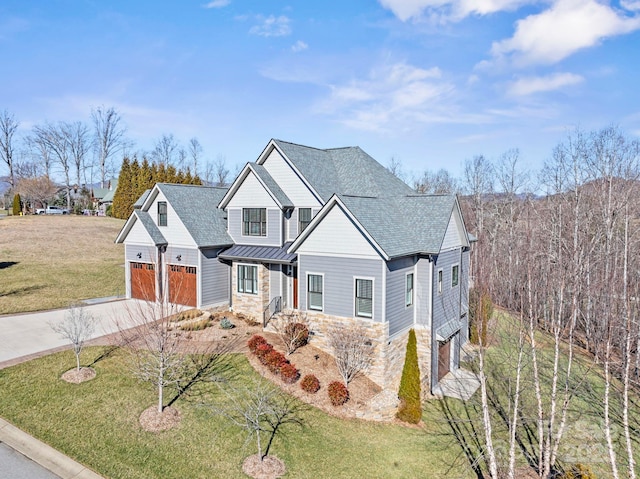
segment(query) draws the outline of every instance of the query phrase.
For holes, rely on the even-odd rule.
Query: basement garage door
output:
[[[131,294],[132,298],[148,301],[155,301],[156,297],[155,287],[156,283],[155,276],[155,264],[132,262],[130,267],[131,271]]]
[[[196,273],[197,268],[192,266],[169,265],[169,299],[172,303],[195,307],[197,298]]]

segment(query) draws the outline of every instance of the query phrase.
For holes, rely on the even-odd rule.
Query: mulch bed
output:
[[[181,416],[178,410],[172,407],[165,407],[162,412],[158,412],[157,404],[144,410],[138,419],[141,426],[145,431],[154,432],[161,432],[172,428],[179,424],[181,420]]]
[[[255,454],[246,458],[243,463],[242,469],[245,474],[255,479],[275,479],[279,478],[285,474],[286,470],[284,462],[274,456],[267,456],[261,462],[259,454]]]
[[[65,372],[60,378],[67,382],[70,383],[78,384],[92,379],[96,377],[96,372],[93,368],[89,367],[81,367],[80,370],[75,368]]]

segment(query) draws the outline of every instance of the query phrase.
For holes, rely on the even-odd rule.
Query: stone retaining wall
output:
[[[256,264],[258,277],[258,294],[242,293],[237,293],[237,266],[235,263],[232,268],[232,305],[231,309],[235,312],[239,312],[256,320],[262,322],[263,312],[269,303],[269,270],[264,264]]]

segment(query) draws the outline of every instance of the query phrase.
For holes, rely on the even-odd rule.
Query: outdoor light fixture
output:
[[[141,252],[138,252],[136,256],[137,256],[138,259],[141,259],[142,255]]]
[[[180,254],[176,256],[177,261],[181,261],[181,256]]]

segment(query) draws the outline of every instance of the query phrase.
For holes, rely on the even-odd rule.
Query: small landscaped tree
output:
[[[264,380],[258,380],[249,386],[241,389],[235,389],[225,385],[220,385],[227,398],[222,407],[214,407],[213,411],[230,420],[233,424],[247,432],[246,444],[255,439],[257,454],[248,457],[243,464],[243,471],[251,477],[279,477],[285,473],[284,463],[279,459],[273,456],[268,456],[275,437],[279,434],[283,434],[288,426],[303,426],[303,413],[307,408],[294,397],[285,394],[279,389]]]
[[[308,324],[306,316],[296,311],[284,311],[279,317],[271,322],[271,326],[275,329],[288,355],[293,353],[297,349],[307,344],[309,333]]]
[[[52,330],[70,342],[76,358],[76,367],[74,381],[78,382],[83,379],[80,377],[82,369],[80,365],[80,355],[84,347],[86,341],[90,339],[95,329],[96,319],[80,305],[72,305],[62,321],[58,323],[51,323]],[[83,378],[88,379],[96,375],[91,371]]]
[[[398,396],[400,403],[396,417],[402,421],[417,424],[421,419],[422,411],[420,397],[421,388],[420,381],[420,374],[417,351],[417,339],[413,328],[409,332],[404,365],[402,373]]]
[[[345,328],[343,327],[334,326],[330,328],[327,334],[328,344],[332,350],[338,370],[346,386],[360,374],[366,374],[371,366],[373,359],[374,350],[372,342],[365,327],[359,324],[356,324]]]

